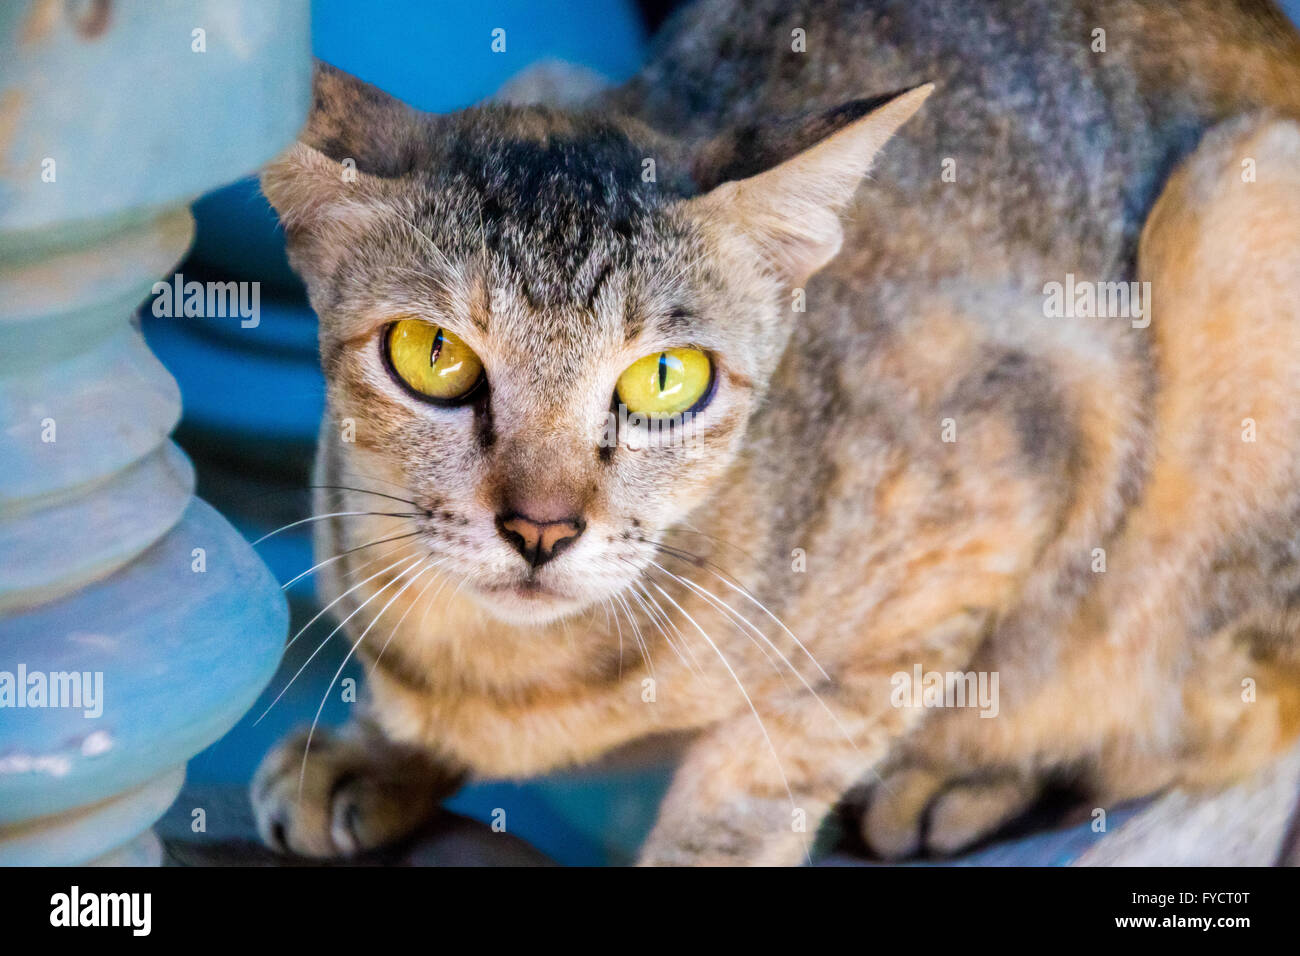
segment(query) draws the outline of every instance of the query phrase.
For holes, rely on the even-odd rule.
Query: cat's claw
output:
[[[860,826],[863,839],[876,854],[887,860],[900,859],[915,855],[921,849],[922,831],[925,811],[934,795],[942,785],[941,777],[926,770],[907,768],[886,776],[871,789],[861,815]]]
[[[1038,796],[1039,788],[1029,780],[1011,775],[965,780],[951,780],[920,768],[903,768],[884,777],[871,791],[861,817],[861,834],[867,845],[880,857],[891,860],[913,856],[923,851],[935,856],[951,856],[961,852],[993,834],[1027,810]]]
[[[306,732],[291,734],[268,752],[254,777],[250,793],[258,831],[264,842],[278,852],[319,859],[349,858],[398,841],[420,827],[437,810],[438,800],[453,788],[458,779],[414,754],[377,744],[373,739],[317,730],[308,752]]]

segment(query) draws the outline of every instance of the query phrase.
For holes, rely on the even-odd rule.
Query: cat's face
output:
[[[785,342],[790,324],[753,260],[728,261],[692,210],[641,181],[641,154],[630,147],[556,138],[547,145],[504,142],[475,149],[475,168],[465,169],[453,149],[425,175],[405,181],[387,200],[360,215],[330,275],[314,279],[333,418],[355,422],[355,441],[337,443],[343,473],[383,475],[428,514],[414,519],[429,554],[491,612],[512,620],[542,620],[583,608],[627,587],[655,556],[661,532],[694,509],[732,462],[754,406]],[[584,181],[608,179],[608,193],[581,194]],[[649,363],[650,395],[640,380]]]
[[[701,197],[681,171],[663,167],[672,148],[633,140],[623,126],[535,110],[480,110],[445,118],[390,117],[385,132],[347,131],[340,117],[376,108],[375,94],[326,75],[327,108],[312,119],[334,158],[300,145],[263,180],[289,229],[291,257],[306,280],[319,320],[333,429],[323,431],[341,477],[413,502],[407,524],[425,555],[488,611],[510,622],[544,622],[599,603],[631,586],[655,560],[661,535],[702,503],[741,451],[745,430],[793,328],[789,281],[822,263],[775,261],[772,247],[735,224],[742,198],[733,182]],[[348,544],[381,538],[393,525],[358,517],[346,524]],[[352,169],[336,162],[379,146],[381,155]],[[360,494],[347,502],[357,510],[391,510]],[[822,235],[814,258],[829,259],[831,240]],[[811,235],[819,225],[810,211],[798,230]],[[763,209],[752,208],[747,216],[763,228]]]

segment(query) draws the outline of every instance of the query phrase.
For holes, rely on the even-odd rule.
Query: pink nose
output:
[[[497,516],[496,525],[501,536],[515,548],[529,565],[535,568],[543,565],[557,556],[580,536],[586,527],[582,518],[576,516],[562,520],[548,521],[538,521],[516,512]]]

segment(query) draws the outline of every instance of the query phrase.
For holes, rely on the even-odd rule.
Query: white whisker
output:
[[[666,643],[671,647],[687,668],[699,674],[703,672],[690,641],[681,631],[655,598],[640,582],[636,582],[636,586],[646,600],[657,619],[656,623]],[[689,663],[667,633],[669,627],[677,636],[690,658]]]
[[[785,673],[765,647],[748,634],[745,625],[754,630],[770,645],[772,643],[748,621],[711,593],[685,578],[675,574],[656,562],[650,561],[650,565],[699,594],[710,605],[722,611],[729,620],[737,624],[745,635],[764,657],[773,670],[788,685]],[[774,646],[773,648],[792,671],[794,667]],[[740,624],[737,618],[745,623]]]
[[[310,516],[282,526],[260,537],[250,544],[255,547],[264,541],[282,532],[304,524],[332,518],[350,516],[406,517],[418,517],[419,513],[392,513],[365,511],[342,511]]]
[[[323,567],[336,561],[340,560],[357,551],[387,543],[413,537],[422,533],[419,530],[386,538],[348,549],[322,561],[305,571],[299,574],[281,586],[281,590],[286,590],[298,581]]]
[[[315,649],[276,697],[256,720],[254,725],[260,722],[283,696],[319,652],[325,647],[328,642],[347,622],[395,581],[418,563],[421,559],[417,557],[399,571],[397,577],[383,585],[376,594],[367,599],[338,624]],[[349,593],[408,559],[401,559],[347,590],[319,612],[286,645],[286,649],[295,642],[302,633],[331,607]]]
[[[321,715],[336,682],[350,660],[366,636],[392,604],[422,576],[429,568],[429,564],[424,564],[410,576],[406,582],[389,600],[366,627],[351,647],[336,671],[323,695],[310,727],[304,746],[298,793],[300,800],[304,784],[307,761],[311,742]],[[393,582],[389,582],[384,588],[390,587]]]
[[[822,709],[834,723],[854,750],[859,750],[856,743],[837,715],[773,641],[742,614],[700,585],[681,576],[675,574],[652,560],[650,564],[665,574],[689,588],[725,614],[734,621],[743,622],[742,632],[746,627],[768,645],[819,704]],[[751,641],[762,651],[762,646],[750,636]],[[764,652],[764,656],[775,666],[770,656]]]
[[[758,710],[735,670],[720,649],[692,616],[687,612],[661,587],[656,582],[648,582],[685,617],[713,650],[734,681],[756,721],[775,763],[779,774],[790,801],[792,812],[798,808],[778,753]],[[805,837],[805,857],[811,860],[810,851]]]
[[[755,605],[775,623],[776,623],[804,654],[817,669],[823,678],[830,682],[830,676],[805,646],[788,627],[746,588],[736,585],[712,568],[705,568],[717,578]]]
[[[368,672],[368,676],[373,676],[380,659],[395,636],[406,618],[428,590],[438,579],[436,575],[429,578],[403,614],[398,620],[384,644],[372,663]],[[429,565],[425,570],[434,570],[450,558],[442,558]]]
[[[422,541],[408,541],[404,543],[398,543],[380,555],[370,558],[351,568],[340,572],[340,580],[346,581],[363,572],[378,562],[400,555],[405,556],[414,550],[422,547]]]

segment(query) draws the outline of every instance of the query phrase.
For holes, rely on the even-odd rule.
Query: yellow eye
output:
[[[483,366],[477,355],[456,336],[443,328],[417,320],[402,320],[391,325],[387,334],[387,354],[392,368],[405,384],[421,395],[438,402],[454,402],[464,399],[476,388],[483,376]]]
[[[699,349],[674,348],[645,356],[634,363],[620,376],[617,385],[617,398],[632,413],[638,413],[654,418],[664,418],[691,410],[708,392],[712,379],[712,364],[708,355]]]

